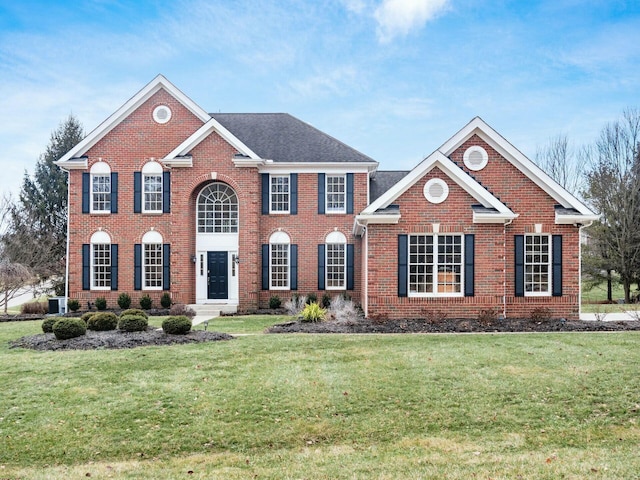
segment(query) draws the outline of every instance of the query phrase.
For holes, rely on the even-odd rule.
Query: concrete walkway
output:
[[[592,321],[619,321],[640,320],[640,311],[632,310],[629,311],[621,310],[617,312],[603,313],[581,313],[580,318],[581,320]]]

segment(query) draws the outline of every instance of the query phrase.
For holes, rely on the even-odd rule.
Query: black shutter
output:
[[[325,290],[325,267],[326,263],[325,254],[326,249],[325,244],[319,244],[318,247],[318,290]]]
[[[162,200],[163,204],[163,213],[170,213],[171,189],[170,172],[163,172],[162,186],[163,190]]]
[[[111,213],[118,213],[118,173],[111,173]]]
[[[289,185],[290,191],[290,214],[295,215],[298,213],[298,173],[292,173],[289,180],[290,186]]]
[[[562,250],[562,235],[553,235],[552,238],[552,296],[562,296],[563,285],[562,284],[562,259],[563,255]]]
[[[346,176],[346,214],[353,214],[354,208],[354,174],[349,172]]]
[[[475,271],[474,262],[475,240],[475,235],[471,234],[464,235],[465,248],[464,253],[465,257],[464,274],[464,296],[474,296]]]
[[[142,244],[134,244],[134,290],[142,290]]]
[[[141,172],[134,172],[134,213],[141,213],[142,209],[142,176]]]
[[[269,244],[263,244],[262,247],[262,290],[269,290]]]
[[[325,214],[325,189],[326,185],[325,174],[321,173],[318,176],[318,214]]]
[[[293,243],[290,247],[290,254],[291,258],[290,263],[290,290],[298,290],[298,245]]]
[[[269,214],[270,208],[270,179],[269,174],[261,173],[262,187],[262,214],[265,215]]]
[[[82,213],[90,213],[90,173],[82,173]]]
[[[91,244],[82,244],[82,286],[83,290],[90,290],[90,274],[91,248]]]
[[[118,289],[118,244],[111,244],[111,291],[117,291]]]
[[[347,244],[346,249],[346,253],[347,281],[346,286],[347,290],[353,290],[354,288],[354,244]]]
[[[525,251],[524,242],[524,235],[515,235],[514,243],[515,247],[515,296],[520,297],[524,296],[525,290],[524,281],[525,277],[524,270]]]
[[[162,279],[163,284],[162,286],[163,290],[170,290],[170,252],[171,248],[170,244],[163,244],[163,249],[162,253],[163,257],[163,281]]]
[[[398,235],[398,297],[408,297],[408,235]]]

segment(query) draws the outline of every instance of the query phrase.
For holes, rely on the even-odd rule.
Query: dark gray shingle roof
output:
[[[374,162],[376,161],[306,123],[286,113],[214,113],[210,115],[253,151],[263,159],[269,159],[275,162]]]
[[[370,181],[370,203],[374,202],[378,198],[409,173],[409,171],[377,171]]]

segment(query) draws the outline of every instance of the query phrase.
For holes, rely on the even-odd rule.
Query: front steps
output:
[[[219,316],[223,313],[227,314],[229,313],[237,313],[237,305],[219,304],[189,304],[187,306],[195,311],[196,315],[192,320],[192,325],[197,325]]]

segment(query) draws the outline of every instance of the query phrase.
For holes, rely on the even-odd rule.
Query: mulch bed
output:
[[[316,323],[288,322],[272,326],[265,331],[269,333],[424,333],[521,332],[558,332],[617,331],[640,330],[640,321],[588,321],[555,319],[542,321],[536,321],[529,319],[514,319],[498,320],[491,322],[481,322],[475,319],[445,319],[431,322],[425,319],[409,319],[374,321],[362,319],[346,322],[322,322]]]
[[[208,342],[234,339],[231,335],[223,333],[193,330],[185,335],[170,335],[154,327],[149,327],[145,332],[123,332],[119,330],[105,331],[100,332],[88,330],[86,334],[72,339],[59,340],[51,333],[26,336],[9,343],[11,348],[25,348],[42,351],[51,350],[83,350],[106,349],[124,349],[145,346],[156,346]]]

